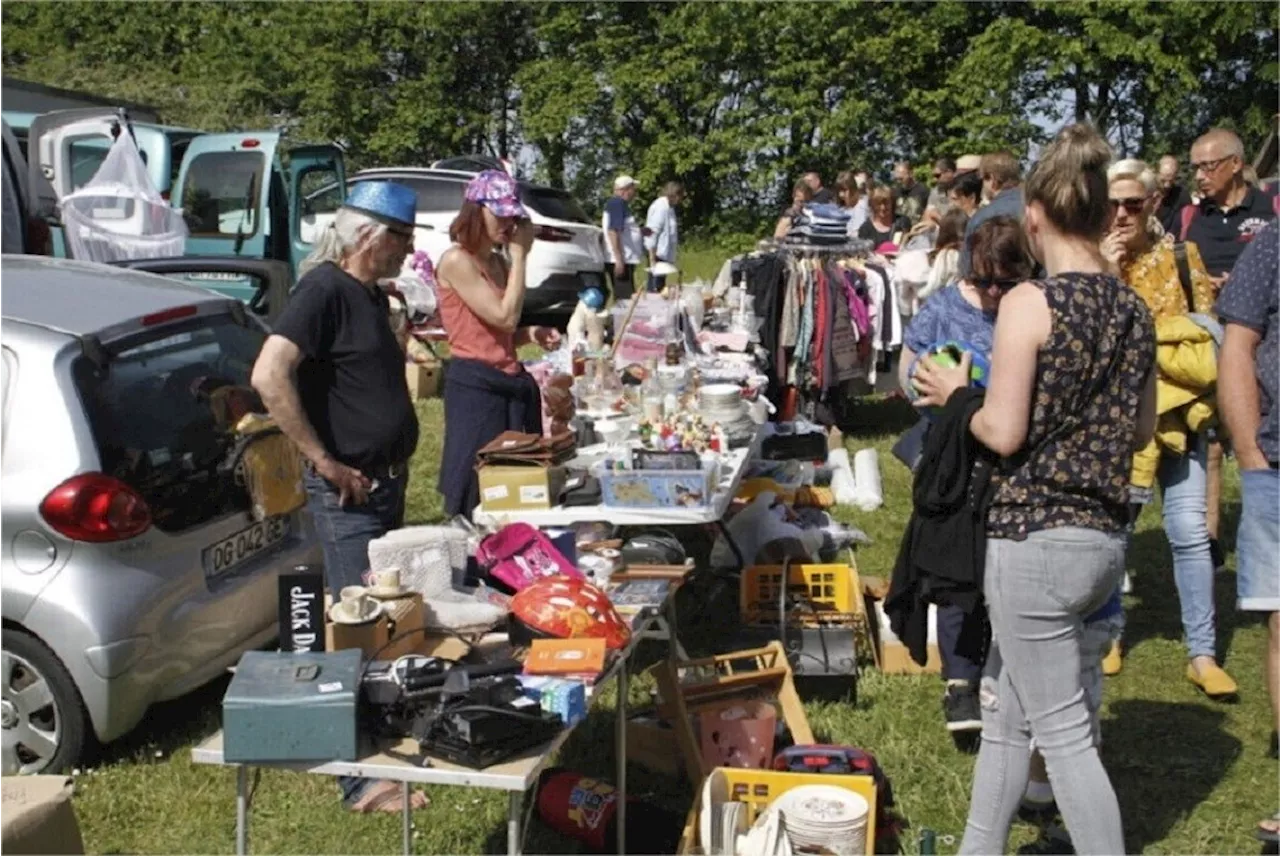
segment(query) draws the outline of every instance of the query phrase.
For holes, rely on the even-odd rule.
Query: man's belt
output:
[[[363,475],[373,480],[395,480],[407,475],[409,468],[407,460],[393,464],[382,465],[366,469],[357,467]],[[310,460],[306,460],[304,464],[308,472],[318,476],[319,474],[315,466]]]

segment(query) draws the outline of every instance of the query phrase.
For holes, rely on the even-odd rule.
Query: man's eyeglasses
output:
[[[1108,199],[1111,212],[1115,214],[1122,206],[1129,215],[1137,215],[1141,213],[1146,201],[1143,197],[1131,197],[1119,199]]]
[[[1233,157],[1233,155],[1229,155],[1214,160],[1199,162],[1191,162],[1189,165],[1193,172],[1201,172],[1210,173],[1216,170],[1219,166]]]
[[[1017,277],[1009,278],[977,278],[973,280],[973,284],[980,290],[986,290],[994,287],[1002,292],[1007,292],[1017,286],[1024,279]]]

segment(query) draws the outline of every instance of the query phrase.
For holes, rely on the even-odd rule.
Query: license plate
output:
[[[203,561],[207,574],[212,576],[226,573],[278,544],[288,535],[289,525],[287,516],[277,516],[254,524],[204,549]]]

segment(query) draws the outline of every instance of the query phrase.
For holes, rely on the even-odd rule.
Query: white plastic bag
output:
[[[60,204],[69,252],[72,258],[101,262],[111,262],[133,259],[183,256],[188,231],[180,211],[170,206],[152,183],[135,142],[130,134],[121,132],[95,174],[86,185],[62,198]]]

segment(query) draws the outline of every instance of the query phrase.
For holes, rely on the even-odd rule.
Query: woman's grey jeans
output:
[[[1122,579],[1125,553],[1125,536],[1081,528],[1065,527],[1032,533],[1023,541],[990,538],[987,545],[984,587],[994,640],[1002,656],[988,660],[985,684],[997,687],[995,694],[984,693],[982,742],[975,770],[970,809],[961,854],[1005,853],[1009,829],[1028,782],[1032,738],[1045,760],[1057,802],[1077,854],[1117,854],[1125,852],[1118,801],[1101,761],[1081,677],[1080,659],[1083,619],[1102,606]]]

